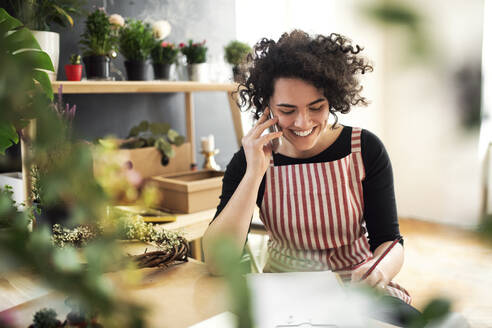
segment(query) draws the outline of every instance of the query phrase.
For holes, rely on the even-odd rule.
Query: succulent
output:
[[[72,54],[70,57],[70,64],[73,65],[80,65],[81,63],[81,56],[78,54]]]
[[[128,136],[129,140],[119,146],[123,149],[132,149],[146,147],[156,147],[162,154],[161,164],[165,167],[168,163],[170,158],[174,157],[175,155],[172,145],[181,146],[185,140],[184,136],[179,135],[179,133],[172,129],[168,123],[150,123],[147,121],[142,121],[139,125],[132,127]]]

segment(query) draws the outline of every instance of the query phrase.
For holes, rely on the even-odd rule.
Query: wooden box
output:
[[[177,213],[192,213],[216,207],[219,202],[219,197],[221,193],[222,183],[224,172],[211,170],[201,170],[199,171],[192,171],[156,176],[151,179],[160,189],[163,195],[163,199],[161,203],[158,207],[165,210]]]
[[[123,162],[128,164],[129,167],[139,173],[141,177],[145,179],[154,176],[179,172],[190,169],[191,161],[191,144],[187,141],[178,147],[172,146],[175,152],[175,156],[169,159],[169,163],[164,167],[161,163],[162,156],[159,150],[154,147],[149,147],[130,149],[117,149],[117,155],[123,158]]]

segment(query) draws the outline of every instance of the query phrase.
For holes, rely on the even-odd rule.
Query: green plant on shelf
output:
[[[236,40],[233,40],[224,47],[225,53],[225,58],[227,62],[235,67],[239,65],[251,51],[251,47],[247,44]]]
[[[103,9],[97,9],[88,15],[84,32],[82,33],[80,43],[84,47],[83,54],[85,56],[108,56],[117,49],[118,41],[118,32],[120,27],[117,23],[113,23]]]
[[[86,0],[31,0],[27,1],[23,0],[7,0],[7,8],[10,7],[12,14],[26,25],[29,29],[33,30],[50,31],[51,26],[54,24],[64,27],[68,26],[73,27],[74,23],[73,17],[81,16],[84,12],[83,8],[87,2]]]
[[[150,25],[138,20],[128,19],[127,22],[120,32],[119,41],[119,48],[122,55],[129,61],[144,61],[149,59],[150,54],[155,45],[155,39]]]
[[[81,63],[81,56],[78,54],[72,54],[69,59],[71,65],[80,65]]]
[[[187,64],[191,65],[192,64],[198,64],[206,62],[206,56],[208,48],[205,45],[206,41],[205,40],[200,43],[196,43],[191,40],[189,40],[187,44],[181,42],[179,46],[182,53],[186,56]]]
[[[172,43],[164,41],[157,41],[154,46],[151,52],[151,56],[153,63],[168,64],[172,64],[176,62],[178,53],[179,53],[179,49]]]

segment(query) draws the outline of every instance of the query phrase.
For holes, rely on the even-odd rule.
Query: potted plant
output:
[[[110,149],[118,149],[117,156],[124,159],[124,163],[127,168],[136,172],[144,179],[152,176],[184,170],[188,170],[191,159],[189,157],[191,144],[189,142],[185,142],[185,138],[176,131],[172,129],[168,123],[142,121],[137,125],[132,127],[126,139],[100,139],[96,142]],[[94,166],[97,170],[98,166],[96,162]]]
[[[88,79],[109,79],[109,66],[112,54],[116,52],[118,37],[118,30],[124,23],[123,18],[119,15],[115,14],[108,17],[103,9],[97,9],[90,13],[87,18],[85,31],[82,33],[80,43],[84,47],[83,56],[83,60],[86,71],[86,75]]]
[[[153,49],[155,42],[151,26],[147,23],[137,20],[129,19],[125,26],[121,29],[119,39],[119,47],[120,51],[125,58],[125,65],[128,80],[150,80],[150,61],[149,59],[152,48]]]
[[[191,81],[199,81],[203,82],[208,80],[207,72],[206,59],[206,54],[208,49],[205,45],[206,41],[199,43],[194,43],[193,40],[189,40],[187,44],[181,43],[180,48],[181,52],[185,55],[188,67],[188,76]]]
[[[237,82],[241,81],[242,79],[239,68],[240,63],[246,58],[247,54],[251,52],[251,48],[248,44],[235,40],[233,40],[224,47],[225,53],[225,58],[228,63],[232,65],[233,75],[233,80]]]
[[[55,69],[54,72],[48,72],[48,76],[52,81],[56,80],[59,62],[59,33],[50,31],[51,26],[55,24],[63,27],[74,26],[74,17],[82,15],[82,9],[86,1],[84,0],[52,0],[48,1],[42,0],[32,0],[28,1],[22,0],[7,0],[7,9],[13,16],[17,18],[29,28],[38,42],[42,50],[48,53]]]
[[[179,50],[174,44],[169,42],[164,41],[160,42],[159,40],[154,46],[151,52],[151,56],[153,65],[155,79],[169,80],[170,76],[170,69],[172,64],[176,63]]]
[[[65,65],[65,71],[67,78],[68,81],[80,81],[81,79],[82,73],[81,56],[78,54],[72,54],[70,57],[70,64]]]

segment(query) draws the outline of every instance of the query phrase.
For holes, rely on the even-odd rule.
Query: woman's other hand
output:
[[[263,135],[264,131],[277,123],[278,118],[268,119],[269,108],[267,107],[261,117],[249,132],[242,139],[242,143],[244,150],[247,163],[247,168],[246,173],[258,177],[263,177],[268,167],[272,154],[271,139],[282,137],[282,132],[273,132]]]
[[[368,261],[362,265],[353,270],[351,278],[352,283],[358,283],[368,285],[374,288],[377,288],[381,290],[384,290],[389,282],[388,277],[384,273],[379,266],[376,266],[369,276],[366,279],[362,280],[361,279],[365,273],[369,270],[374,263],[375,259],[373,259]]]

